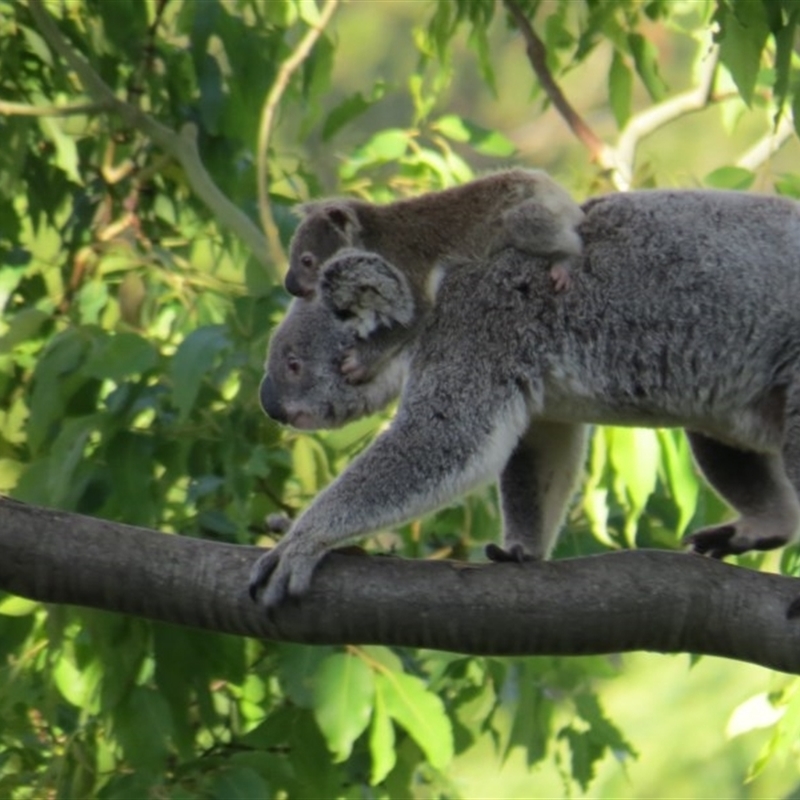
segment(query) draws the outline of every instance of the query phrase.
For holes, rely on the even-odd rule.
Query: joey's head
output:
[[[261,405],[267,414],[277,421],[301,429],[334,428],[382,409],[399,394],[404,379],[406,360],[403,350],[404,341],[375,338],[380,332],[398,326],[410,325],[414,315],[413,298],[404,276],[378,255],[361,251],[346,250],[325,264],[311,299],[294,299],[285,318],[273,333],[260,394]],[[368,348],[373,363],[366,381],[355,385],[346,378],[344,363],[360,346]]]
[[[359,245],[361,225],[353,202],[345,199],[334,199],[304,204],[299,208],[303,217],[295,232],[290,245],[289,268],[285,280],[285,288],[292,295],[305,298],[313,297],[323,263],[343,248]]]

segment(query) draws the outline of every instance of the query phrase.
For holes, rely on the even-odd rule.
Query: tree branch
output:
[[[38,508],[5,499],[0,501],[0,589],[42,602],[75,604],[238,635],[311,644],[375,643],[441,649],[472,654],[516,655],[529,654],[571,655],[646,650],[724,656],[800,675],[800,619],[787,617],[787,611],[800,592],[798,579],[741,568],[687,554],[657,551],[628,551],[558,561],[523,564],[473,564],[331,554],[317,572],[311,593],[301,601],[282,606],[271,620],[247,595],[247,573],[261,550],[165,534],[78,515]]]
[[[288,86],[292,75],[305,60],[330,20],[340,0],[327,0],[320,14],[318,22],[308,30],[289,57],[281,64],[272,87],[264,103],[260,120],[257,147],[257,179],[259,210],[262,226],[268,242],[270,257],[275,269],[285,266],[285,258],[277,227],[271,212],[268,193],[268,167],[267,163],[269,144],[273,128],[274,117],[281,98]]]
[[[771,131],[762,138],[737,160],[736,166],[753,171],[767,161],[790,139],[794,132],[794,122],[784,114],[775,130]]]
[[[141,131],[180,163],[193,190],[220,222],[242,239],[257,259],[268,268],[273,268],[268,257],[265,238],[254,223],[223,194],[205,169],[197,150],[195,125],[187,124],[177,133],[135,107],[120,100],[83,57],[73,49],[61,33],[44,7],[41,0],[29,0],[29,9],[41,33],[52,47],[78,76],[86,91],[96,102],[107,106],[109,110],[119,115],[125,123]],[[279,278],[276,272],[273,277]]]
[[[51,116],[60,117],[74,115],[91,115],[111,110],[109,105],[102,103],[89,103],[60,106],[51,105],[47,106],[36,106],[17,102],[0,100],[0,115],[11,116]]]
[[[578,139],[588,150],[593,160],[608,169],[616,169],[613,150],[600,139],[569,102],[556,82],[547,64],[546,49],[542,40],[538,37],[529,21],[515,0],[504,0],[505,5],[526,41],[526,50],[529,61],[543,89],[554,106]]]
[[[632,179],[636,150],[640,141],[658,129],[678,118],[694,111],[700,110],[707,106],[712,93],[714,79],[719,58],[719,48],[714,47],[702,65],[699,84],[694,88],[651,107],[631,117],[621,134],[616,149],[616,163],[629,187]]]

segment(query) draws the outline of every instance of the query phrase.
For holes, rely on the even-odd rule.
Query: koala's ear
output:
[[[335,199],[333,200],[311,201],[295,207],[295,212],[303,219],[314,217],[327,219],[334,228],[338,230],[345,240],[349,242],[354,242],[362,227],[356,211],[347,199]]]
[[[351,325],[357,336],[365,339],[380,328],[387,328],[397,325],[407,327],[413,322],[415,310],[414,296],[406,276],[395,267],[376,253],[351,249],[347,249],[339,252],[324,265],[319,282],[319,292],[322,299],[338,317]]]

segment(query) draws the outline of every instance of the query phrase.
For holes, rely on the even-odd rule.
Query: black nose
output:
[[[278,422],[287,423],[286,413],[278,399],[273,382],[269,375],[265,375],[260,387],[259,393],[260,403],[265,413],[271,418]]]
[[[313,295],[313,291],[304,286],[300,279],[291,271],[286,276],[284,283],[284,287],[288,293],[294,296],[308,299]]]

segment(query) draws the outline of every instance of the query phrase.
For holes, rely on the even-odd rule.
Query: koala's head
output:
[[[291,294],[298,297],[309,298],[314,294],[322,266],[325,262],[341,249],[358,245],[361,226],[353,202],[345,199],[333,199],[303,204],[299,209],[303,217],[295,232],[290,245],[289,268],[285,280],[285,288]]]
[[[286,316],[273,333],[270,343],[265,376],[260,387],[260,401],[265,412],[276,421],[306,430],[337,427],[380,410],[398,396],[404,379],[406,360],[403,353],[391,352],[378,371],[367,382],[354,385],[347,381],[342,369],[344,359],[352,347],[381,330],[396,325],[410,325],[414,315],[414,301],[405,276],[376,254],[353,250],[345,250],[324,265],[311,299],[294,299]]]

